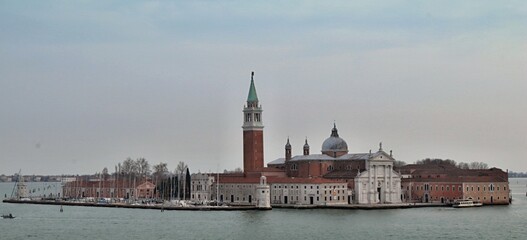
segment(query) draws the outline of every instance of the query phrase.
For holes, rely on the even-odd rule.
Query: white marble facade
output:
[[[390,156],[380,149],[377,153],[372,154],[372,157],[366,162],[366,170],[362,172],[354,179],[355,183],[355,203],[360,204],[376,204],[399,203],[401,202],[401,176],[393,170],[394,159]]]

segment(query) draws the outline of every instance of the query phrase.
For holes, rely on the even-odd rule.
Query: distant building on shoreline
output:
[[[394,170],[395,160],[391,151],[387,154],[380,143],[378,152],[358,153],[349,153],[346,141],[339,136],[335,123],[330,136],[322,143],[321,154],[311,154],[307,138],[302,149],[302,155],[292,156],[292,144],[287,139],[283,158],[278,158],[264,166],[263,111],[258,99],[254,82],[253,72],[246,105],[243,110],[244,117],[243,130],[243,173],[229,173],[225,174],[215,173],[208,174],[202,173],[193,174],[191,178],[191,201],[209,201],[213,200],[234,205],[260,205],[254,199],[262,199],[263,192],[257,191],[264,179],[269,188],[269,205],[336,205],[343,204],[395,204],[405,202],[440,202],[447,203],[457,199],[469,198],[482,201],[486,204],[509,204],[507,173],[499,169],[481,170],[477,171],[454,169],[445,169],[449,173],[438,174],[443,170],[437,166],[419,166],[411,165]],[[425,169],[436,177],[422,178],[419,174]]]
[[[254,199],[259,194],[255,190],[260,182],[260,177],[265,176],[271,192],[269,196],[271,205],[283,204],[318,205],[397,203],[401,203],[401,179],[399,174],[393,170],[394,159],[391,154],[384,152],[381,144],[379,150],[374,153],[348,153],[347,143],[339,135],[335,124],[329,138],[323,142],[321,154],[310,154],[310,148],[306,139],[303,149],[303,155],[292,156],[292,147],[288,138],[285,147],[285,156],[269,163],[264,168],[263,143],[263,112],[257,96],[253,77],[252,76],[246,105],[243,110],[244,115],[243,132],[243,163],[244,169],[243,173],[225,174],[193,174],[191,182],[192,190],[191,199],[196,201],[207,200],[216,200],[236,205],[254,205]]]
[[[403,200],[410,202],[417,202],[428,203],[432,202],[439,203],[450,203],[458,199],[470,199],[481,202],[484,204],[509,204],[511,199],[507,173],[497,168],[477,170],[461,169],[451,165],[445,164],[425,164],[421,165],[411,164],[403,166],[398,169],[402,175],[402,184]]]
[[[76,181],[71,181],[64,184],[63,188],[63,196],[66,198],[111,198],[134,199],[154,199],[159,197],[158,193],[155,190],[155,184],[145,179],[134,181],[123,179],[118,180],[114,179],[105,180],[103,179],[94,179],[94,181],[83,181],[81,178]]]

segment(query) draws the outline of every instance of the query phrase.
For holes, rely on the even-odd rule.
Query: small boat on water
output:
[[[2,215],[2,218],[5,219],[14,219],[15,218],[12,214],[8,214],[6,215]]]
[[[452,207],[456,208],[473,207],[479,207],[483,205],[481,202],[474,201],[469,199],[463,199],[461,200],[457,200],[453,203]]]

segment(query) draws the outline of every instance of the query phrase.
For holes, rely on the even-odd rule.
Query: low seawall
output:
[[[100,203],[78,202],[43,200],[28,200],[6,199],[2,201],[6,203],[23,204],[56,205],[69,206],[97,207],[118,208],[148,209],[159,210],[177,210],[200,211],[235,211],[258,210],[271,210],[271,208],[258,208],[254,206],[178,206],[156,205],[135,205],[119,203]],[[378,204],[366,205],[362,204],[342,205],[305,205],[283,204],[276,204],[272,205],[272,208],[301,209],[347,209],[366,210],[389,209],[421,208],[424,207],[448,207],[448,205],[437,203],[402,203],[400,204]]]
[[[56,201],[34,200],[23,200],[7,199],[2,201],[6,203],[23,204],[53,205],[70,206],[97,207],[116,208],[148,209],[161,210],[178,210],[201,211],[233,211],[256,210],[271,210],[264,208],[258,208],[254,206],[187,206],[189,207],[181,206],[175,206],[153,205],[136,205],[117,203],[94,203],[78,202]]]
[[[412,208],[435,207],[448,207],[451,205],[447,205],[438,203],[416,203],[418,204],[410,203],[403,203],[399,204],[373,204],[369,205],[365,204],[354,204],[332,205],[286,205],[282,204],[272,205],[273,208],[283,208],[306,209],[321,209],[319,208],[326,209],[346,209],[367,210],[390,209],[399,209]]]

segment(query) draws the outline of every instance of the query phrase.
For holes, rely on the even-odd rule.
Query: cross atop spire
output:
[[[248,96],[247,100],[248,104],[250,101],[251,103],[258,102],[258,99],[255,87],[254,80],[254,72],[252,72],[251,75],[251,82]]]

